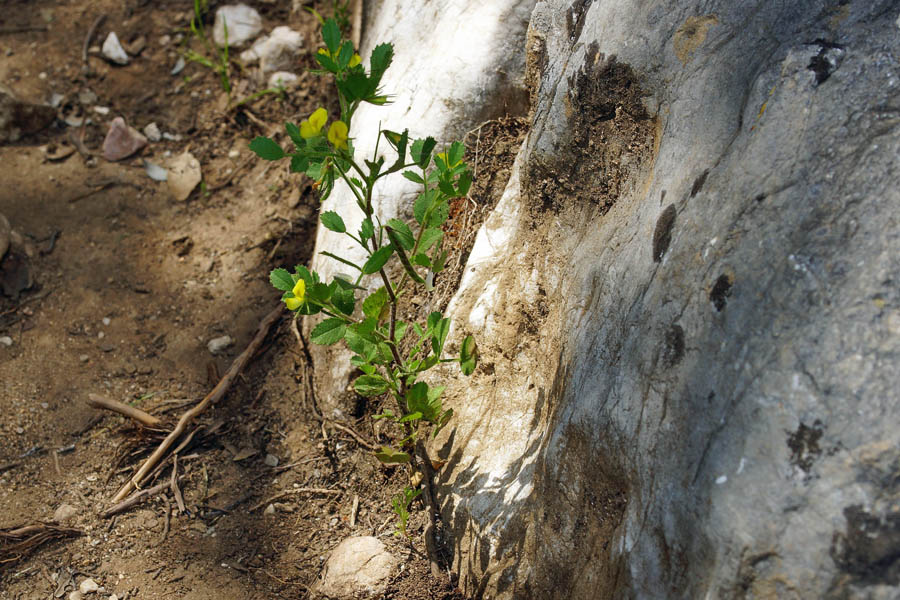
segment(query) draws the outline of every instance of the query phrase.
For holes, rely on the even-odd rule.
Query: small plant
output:
[[[465,337],[458,356],[450,358],[443,356],[451,320],[434,311],[421,324],[398,319],[398,303],[415,287],[427,292],[433,290],[433,279],[445,266],[448,253],[442,249],[442,225],[448,218],[450,199],[466,196],[473,179],[463,159],[464,145],[455,141],[439,153],[434,137],[411,140],[408,133],[379,129],[374,155],[358,161],[348,134],[354,114],[362,102],[383,106],[389,99],[380,88],[381,79],[392,61],[393,46],[381,43],[372,51],[368,72],[350,42],[342,39],[337,21],[328,18],[321,29],[325,46],[316,53],[320,74],[334,75],[340,106],[340,117],[330,121],[327,111],[320,107],[298,125],[287,123],[286,128],[295,150],[288,154],[273,140],[258,136],[249,147],[264,160],[290,159],[291,170],[311,177],[324,200],[332,191],[336,180],[341,179],[352,192],[363,218],[359,232],[348,231],[342,216],[331,210],[320,215],[323,227],[349,237],[368,256],[362,264],[328,252],[322,253],[354,271],[352,275],[337,275],[327,282],[304,265],[271,271],[270,282],[281,292],[286,307],[299,315],[325,314],[326,318],[313,328],[309,337],[313,343],[328,345],[343,341],[354,354],[350,362],[362,373],[352,384],[358,394],[369,397],[389,395],[395,407],[375,416],[397,424],[399,442],[375,452],[382,464],[408,464],[422,475],[423,490],[407,489],[394,504],[404,536],[409,504],[422,490],[434,525],[435,504],[431,490],[432,464],[422,438],[436,435],[452,416],[452,409],[443,409],[441,398],[445,386],[431,385],[421,379],[423,373],[442,363],[458,363],[464,375],[471,375],[477,364],[477,348],[473,337]],[[408,223],[394,218],[381,222],[373,203],[376,182],[396,173],[423,187],[413,206],[414,221]],[[362,284],[366,276],[376,276],[381,284],[372,294]],[[391,160],[377,151],[382,139],[393,150]]]
[[[225,40],[223,48],[219,50],[207,37],[203,24],[203,19],[208,11],[208,0],[194,0],[194,16],[191,20],[190,29],[193,36],[201,41],[206,49],[208,56],[201,54],[188,48],[184,55],[186,59],[203,65],[212,70],[219,76],[222,89],[228,94],[229,100],[232,88],[229,74],[230,70],[228,36],[227,23],[223,23]]]
[[[422,489],[405,486],[402,492],[395,495],[392,499],[392,508],[398,519],[397,527],[395,533],[397,536],[405,538],[409,541],[409,536],[406,528],[410,514],[408,510],[413,500],[422,493]]]

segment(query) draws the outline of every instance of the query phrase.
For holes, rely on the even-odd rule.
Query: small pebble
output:
[[[24,429],[21,427],[16,427],[15,430],[16,433],[21,435],[22,434],[24,433]]]
[[[83,598],[83,594],[79,591],[72,591],[68,596],[68,600],[82,600]]]
[[[277,467],[279,463],[279,458],[272,454],[267,454],[264,460],[265,464],[270,467]]]
[[[53,520],[59,523],[61,523],[69,520],[78,514],[78,509],[71,505],[63,503],[54,511]]]
[[[99,586],[93,579],[89,578],[81,582],[79,586],[79,590],[82,594],[86,594],[96,592],[99,588]]]
[[[233,344],[233,341],[231,337],[226,335],[212,339],[208,343],[208,349],[211,354],[215,355],[220,353]]]
[[[240,151],[236,149],[232,149],[228,154],[228,157],[232,159],[237,159],[240,155]]]
[[[98,339],[103,339],[105,336],[105,332],[101,331],[99,332],[98,333]]]
[[[38,78],[41,80],[46,80],[47,78],[48,77],[46,72],[41,72],[38,74]]]
[[[275,514],[275,508],[274,504],[269,504],[264,511],[264,514],[268,515]]]
[[[79,356],[79,358],[80,362],[84,363],[88,362],[89,358],[90,358],[89,355],[85,354],[83,354]]]
[[[104,326],[108,326],[111,322],[111,319],[108,317],[104,317],[102,320],[102,322]]]
[[[1,337],[0,338],[0,344],[1,344],[8,347],[12,345],[13,341],[11,337],[7,336],[3,336]]]
[[[40,405],[42,409],[47,409],[49,408],[49,404],[46,402],[41,402]]]
[[[157,142],[162,139],[162,135],[161,131],[158,126],[155,122],[152,122],[145,126],[143,132],[150,142]]]
[[[110,109],[107,107],[98,105],[93,107],[94,112],[95,112],[101,115],[107,115],[110,113]]]

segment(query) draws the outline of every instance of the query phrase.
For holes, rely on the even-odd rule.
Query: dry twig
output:
[[[167,481],[157,485],[134,493],[130,497],[101,513],[102,517],[107,518],[120,513],[137,504],[143,500],[167,489],[171,489],[171,482]],[[178,478],[183,479],[184,475]]]
[[[147,427],[158,427],[163,423],[160,419],[144,411],[115,400],[109,399],[96,394],[90,393],[89,398],[86,403],[90,406],[96,408],[110,410],[130,418]]]
[[[262,344],[270,329],[283,313],[283,305],[279,303],[278,307],[265,316],[260,324],[255,336],[248,346],[234,361],[227,372],[212,391],[197,405],[182,415],[174,429],[144,463],[138,471],[114,497],[112,502],[120,502],[132,489],[138,489],[141,483],[146,476],[166,454],[169,449],[184,432],[190,422],[205,410],[209,405],[217,402],[226,394],[234,380],[247,364]]]
[[[53,525],[46,523],[38,523],[31,525],[6,529],[0,529],[0,565],[15,562],[25,557],[40,545],[50,540],[82,534],[81,530]]]

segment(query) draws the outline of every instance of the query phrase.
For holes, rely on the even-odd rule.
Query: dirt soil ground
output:
[[[332,548],[349,535],[376,535],[402,563],[383,598],[458,599],[451,577],[432,578],[424,554],[422,509],[411,520],[413,548],[395,536],[390,500],[408,476],[400,469],[384,470],[365,446],[380,443],[367,405],[348,406],[346,422],[324,422],[312,418],[304,353],[285,313],[224,398],[197,419],[201,428],[177,461],[183,504],[170,489],[108,519],[100,514],[180,415],[204,397],[253,338],[261,319],[278,305],[266,276],[271,268],[306,262],[311,255],[318,209],[314,190],[279,164],[259,162],[246,148],[256,135],[281,136],[284,120],[298,121],[322,104],[334,109],[328,83],[307,73],[318,38],[315,17],[286,1],[249,2],[263,14],[264,31],[285,23],[303,34],[309,48],[296,68],[301,80],[281,98],[270,94],[233,109],[212,70],[191,61],[177,76],[170,73],[185,49],[204,50],[188,33],[193,4],[187,0],[7,1],[0,19],[0,80],[28,99],[47,102],[57,93],[62,115],[91,119],[84,127],[67,127],[61,122],[12,146],[0,147],[0,210],[38,251],[0,297],[0,342],[0,383],[0,531],[53,520],[62,505],[71,513],[60,526],[73,529],[18,553],[0,555],[0,599],[61,599],[89,576],[106,590],[98,598],[138,599],[185,598],[228,600],[316,597],[311,588]],[[474,132],[468,142],[480,148],[482,173],[491,173],[455,211],[447,232],[461,253],[467,253],[481,219],[502,190],[523,131],[521,121],[505,120]],[[170,137],[119,163],[106,162],[99,153],[110,120],[117,115],[140,130],[153,121]],[[160,163],[187,150],[202,163],[203,182],[184,203],[174,200],[165,183],[149,179],[143,160]],[[137,427],[119,414],[87,407],[90,393],[125,402],[164,419],[163,433]],[[128,66],[111,66],[91,48],[83,61],[84,38],[102,15],[90,46],[99,46],[111,30],[136,53]],[[234,69],[234,101],[260,89],[251,72]],[[80,141],[92,156],[76,152],[61,160],[50,160],[47,153]],[[207,343],[226,335],[233,341],[224,351],[212,355]],[[328,14],[332,2],[307,3]],[[171,478],[171,461],[155,481]],[[445,279],[455,287],[458,272]]]

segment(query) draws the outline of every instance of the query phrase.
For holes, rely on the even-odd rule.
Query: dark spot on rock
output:
[[[669,247],[671,240],[673,227],[677,214],[674,205],[670,204],[663,211],[658,219],[654,232],[653,239],[653,262],[659,262]]]
[[[762,194],[759,194],[754,198],[756,202],[763,202],[766,198],[767,197],[766,195],[761,193]]]
[[[579,39],[584,25],[587,11],[593,0],[575,0],[566,13],[566,24],[570,42],[573,43]]]
[[[698,193],[699,193],[704,185],[706,180],[709,173],[709,169],[703,171],[703,173],[696,178],[691,188],[690,197],[694,197]]]
[[[727,302],[727,298],[731,296],[733,281],[732,277],[726,274],[722,274],[716,281],[708,297],[718,312],[721,312],[725,307]]]
[[[844,57],[845,53],[844,47],[838,44],[820,39],[817,39],[812,43],[819,46],[819,50],[817,54],[811,58],[810,64],[806,67],[815,73],[816,81],[816,86],[820,85],[826,81],[840,65]]]
[[[668,369],[678,364],[684,356],[685,352],[685,334],[683,328],[677,324],[672,324],[665,333],[661,357],[661,361],[664,367]]]
[[[896,585],[900,582],[900,511],[895,510],[882,516],[875,515],[867,511],[860,505],[851,505],[843,510],[847,523],[846,532],[836,531],[833,535],[830,553],[836,565],[843,571],[858,578],[862,583]]]
[[[801,469],[806,473],[810,473],[813,463],[822,453],[819,442],[823,435],[824,427],[820,420],[816,420],[811,428],[802,422],[796,431],[788,434],[787,445],[791,452],[790,462]]]

